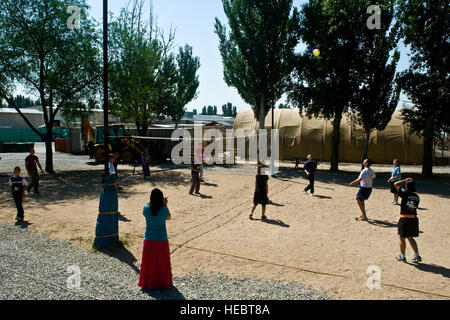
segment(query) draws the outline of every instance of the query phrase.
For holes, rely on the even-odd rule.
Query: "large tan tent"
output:
[[[274,128],[279,129],[280,143],[279,152],[281,160],[292,160],[296,157],[306,157],[310,152],[314,158],[318,158],[322,161],[331,161],[332,122],[327,120],[314,118],[310,119],[300,114],[298,109],[275,109],[274,118]],[[391,163],[394,158],[400,159],[401,164],[421,164],[423,154],[423,139],[409,131],[407,127],[399,118],[400,111],[397,109],[385,130],[372,132],[369,147],[369,156],[375,163]],[[339,162],[361,162],[365,141],[365,133],[363,128],[352,121],[348,117],[344,117],[340,126],[340,137]],[[237,115],[234,124],[234,130],[257,130],[258,124],[252,110],[242,110]],[[270,110],[265,120],[265,128],[270,130],[272,117]]]

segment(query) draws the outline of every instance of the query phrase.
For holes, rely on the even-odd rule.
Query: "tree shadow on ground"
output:
[[[433,264],[423,264],[425,263],[413,264],[409,263],[409,264],[422,271],[436,274],[441,275],[446,278],[450,278],[450,269],[449,269],[445,267]]]
[[[446,198],[450,197],[450,178],[449,174],[435,173],[433,179],[425,179],[418,173],[402,173],[403,178],[411,177],[417,182],[417,192],[420,196],[421,193],[434,195]],[[359,172],[341,170],[337,172],[331,172],[327,170],[318,170],[314,180],[326,184],[336,184],[344,186],[358,178]],[[307,181],[302,171],[292,168],[280,168],[280,172],[274,177],[274,179],[308,185]],[[376,178],[374,181],[374,189],[390,190],[390,183],[386,182],[391,176],[389,172],[376,172]],[[323,188],[327,189],[326,187],[316,186],[318,189]],[[302,179],[297,182],[294,180],[301,177]],[[295,179],[293,180],[285,180],[287,179]]]
[[[157,300],[186,300],[182,293],[174,286],[171,286],[171,287],[167,289],[153,290],[142,289],[141,292]]]
[[[101,177],[104,170],[79,170],[77,171],[61,171],[54,175],[45,174],[41,176],[39,185],[40,195],[26,195],[25,199],[26,205],[29,210],[35,208],[44,208],[48,204],[62,204],[66,203],[70,204],[74,200],[78,200],[87,201],[95,199],[99,200],[102,190]],[[138,175],[134,175],[130,172],[124,170],[119,173],[119,185],[124,189],[118,192],[119,199],[126,199],[134,195],[133,188],[137,184],[146,183],[156,185],[161,188],[166,186],[188,184],[189,174],[181,172],[168,171],[157,173],[153,173],[152,178],[146,181],[141,180]],[[9,196],[10,190],[8,184],[0,184],[0,195],[4,193]],[[25,178],[29,181],[29,177]]]
[[[100,249],[98,251],[108,255],[109,256],[117,259],[122,262],[127,263],[125,264],[129,265],[138,275],[140,272],[139,268],[134,263],[138,261],[137,260],[131,252],[126,248],[125,248],[121,242],[106,248]]]

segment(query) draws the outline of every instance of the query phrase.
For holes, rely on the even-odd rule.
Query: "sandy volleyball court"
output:
[[[126,263],[139,267],[145,223],[142,210],[152,188],[159,187],[168,197],[172,217],[167,226],[172,255],[172,267],[174,275],[182,275],[195,271],[212,271],[234,276],[245,276],[302,282],[318,289],[325,289],[333,297],[339,299],[450,299],[450,187],[448,175],[431,181],[418,181],[418,192],[421,198],[419,214],[421,234],[418,239],[419,251],[424,261],[421,265],[398,263],[394,258],[399,252],[396,224],[399,217],[399,207],[391,204],[387,172],[377,174],[374,191],[366,204],[369,223],[353,220],[360,213],[355,200],[357,188],[346,185],[358,176],[356,171],[336,174],[320,171],[316,179],[316,195],[312,197],[302,192],[307,183],[300,171],[283,168],[278,177],[269,180],[269,197],[272,202],[267,208],[268,221],[260,221],[261,207],[257,208],[254,222],[248,218],[252,204],[254,185],[254,168],[246,167],[231,168],[216,167],[205,170],[206,183],[201,186],[202,197],[188,195],[190,175],[187,169],[153,172],[150,181],[143,181],[142,176],[133,176],[132,171],[122,170],[120,176],[124,190],[119,193],[119,209],[123,216],[119,224],[119,232],[125,248],[112,254]],[[41,178],[41,197],[27,196],[24,203],[25,215],[31,231],[71,242],[75,246],[82,246],[90,250],[94,236],[101,188],[99,178],[102,171],[86,171],[58,172],[58,179],[47,175]],[[15,208],[5,183],[0,185],[0,223],[14,223]],[[370,265],[381,269],[381,289],[369,290],[366,284],[369,275],[365,272]],[[408,244],[406,254],[410,262],[413,253]]]

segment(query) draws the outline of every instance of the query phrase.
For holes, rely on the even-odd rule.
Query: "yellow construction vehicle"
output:
[[[109,126],[109,134],[108,153],[119,153],[119,158],[122,163],[133,163],[141,161],[141,155],[145,147],[143,143],[137,139],[126,134],[125,126],[121,124],[114,124]],[[96,126],[95,131],[95,142],[88,145],[88,150],[91,158],[95,158],[96,163],[105,163],[106,148],[104,142],[104,126]]]

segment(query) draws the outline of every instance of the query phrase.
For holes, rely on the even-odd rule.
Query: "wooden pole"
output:
[[[108,149],[109,141],[109,126],[108,115],[109,111],[108,88],[108,0],[103,0],[103,69],[103,97],[104,105],[103,103],[104,115],[104,135],[105,157],[105,173],[108,174],[109,172],[108,162],[109,147]]]

